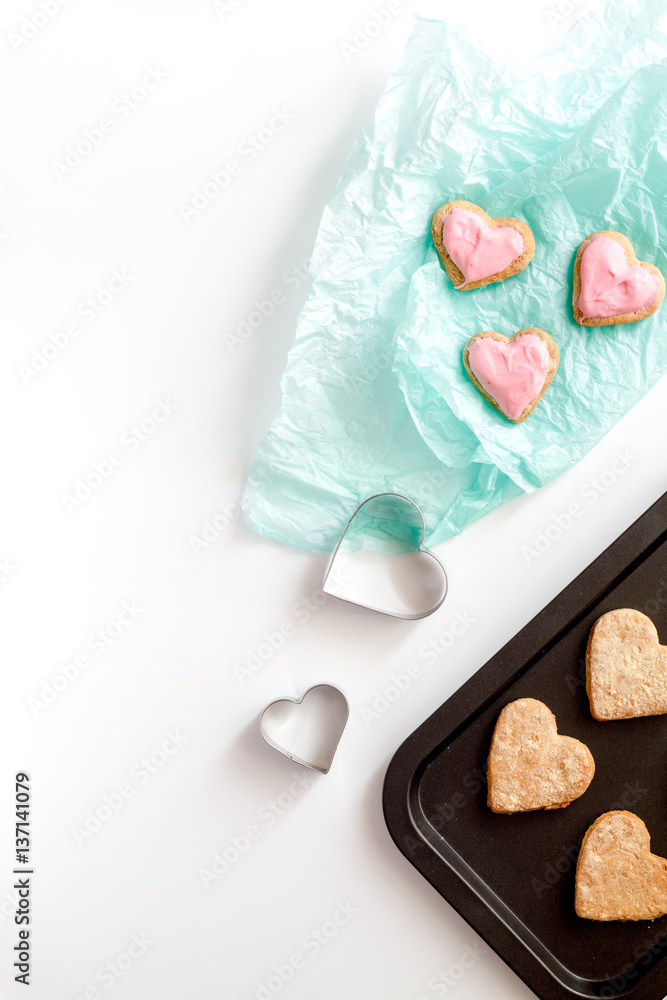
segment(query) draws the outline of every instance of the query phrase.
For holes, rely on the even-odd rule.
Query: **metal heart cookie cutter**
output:
[[[440,560],[423,546],[425,534],[425,521],[421,510],[414,501],[398,493],[381,493],[367,498],[354,511],[335,550],[324,577],[323,588],[324,593],[358,606],[397,618],[412,620],[421,619],[435,612],[444,602],[448,587],[447,574]]]
[[[346,697],[339,689],[329,684],[323,683],[309,688],[301,698],[284,698],[271,702],[262,712],[259,720],[261,734],[269,745],[295,762],[324,774],[328,773],[349,716],[349,707]]]

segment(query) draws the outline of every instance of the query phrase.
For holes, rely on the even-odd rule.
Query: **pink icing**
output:
[[[510,343],[500,342],[490,337],[479,337],[470,345],[468,358],[470,367],[483,388],[496,402],[505,415],[515,421],[527,406],[539,393],[545,382],[549,365],[549,353],[545,344],[536,335],[524,334]]]
[[[510,227],[499,227],[489,226],[481,216],[467,209],[455,208],[444,218],[442,230],[442,240],[448,254],[464,275],[464,284],[480,280],[501,272],[524,252],[524,242],[520,232]]]
[[[660,288],[655,275],[645,267],[629,264],[623,246],[615,239],[605,236],[597,236],[588,245],[582,255],[580,264],[581,290],[578,302],[578,307],[584,318],[607,318],[615,315],[636,312],[651,304],[659,296]]]

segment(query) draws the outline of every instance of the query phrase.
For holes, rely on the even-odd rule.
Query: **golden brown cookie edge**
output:
[[[637,322],[656,312],[664,300],[666,287],[664,276],[657,266],[638,259],[633,246],[629,239],[617,231],[607,230],[591,234],[580,243],[575,258],[573,280],[573,295],[572,300],[574,319],[579,325],[590,327],[597,326],[620,325]],[[643,309],[632,313],[616,314],[610,317],[596,317],[584,318],[578,307],[578,302],[581,291],[581,258],[584,251],[591,241],[598,236],[606,236],[616,240],[624,249],[628,263],[632,266],[643,266],[656,276],[660,286],[660,293],[656,300]]]
[[[487,807],[496,814],[507,815],[514,815],[525,812],[548,811],[556,809],[565,808],[585,793],[592,782],[595,772],[595,762],[589,747],[581,741],[566,734],[559,733],[556,716],[546,704],[539,699],[529,698],[520,698],[508,703],[501,710],[495,723],[488,754],[487,763]],[[534,702],[538,704],[548,712],[553,722],[553,728],[559,738],[568,740],[576,744],[584,750],[588,758],[589,769],[588,778],[585,786],[579,794],[566,802],[554,803],[532,809],[511,810],[494,807],[492,803],[492,788],[494,781],[495,763],[492,759],[494,743],[497,729],[506,710],[518,702]]]
[[[531,228],[523,221],[512,217],[492,218],[477,204],[462,200],[454,200],[444,204],[433,213],[431,224],[431,233],[433,242],[442,264],[455,290],[462,291],[472,290],[503,280],[519,273],[526,268],[533,258],[535,251],[535,240]],[[449,255],[442,240],[442,222],[446,214],[450,214],[454,208],[463,208],[474,212],[479,215],[491,226],[496,227],[509,226],[520,233],[524,241],[524,252],[504,270],[479,281],[463,284],[465,277]]]
[[[512,337],[507,337],[497,331],[482,331],[472,336],[467,342],[463,350],[463,363],[469,379],[481,395],[506,419],[515,425],[521,423],[531,414],[538,404],[544,393],[553,380],[558,369],[560,357],[558,348],[552,336],[541,328],[529,327],[516,332]],[[498,342],[511,343],[520,336],[525,334],[531,334],[537,336],[547,347],[549,354],[549,366],[543,387],[533,401],[527,405],[517,419],[513,420],[507,416],[497,403],[480,384],[469,364],[469,349],[474,340],[486,337],[490,337]]]

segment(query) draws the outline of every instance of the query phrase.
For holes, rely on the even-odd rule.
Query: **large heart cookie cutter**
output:
[[[260,717],[260,732],[268,744],[295,762],[324,774],[328,773],[349,716],[349,705],[343,693],[336,687],[323,683],[309,688],[301,698],[285,698],[271,702],[263,711]]]
[[[424,547],[425,523],[422,512],[415,502],[398,493],[383,493],[370,496],[358,506],[350,518],[326,571],[322,589],[326,594],[367,609],[402,619],[417,620],[434,613],[444,602],[448,587],[447,573],[440,560]]]

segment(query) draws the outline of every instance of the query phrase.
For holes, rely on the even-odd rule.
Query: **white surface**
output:
[[[4,999],[26,995],[13,980],[11,793],[16,770],[30,771],[34,793],[33,1000],[112,996],[112,1000],[229,1000],[273,996],[259,987],[297,952],[303,964],[279,994],[290,1000],[419,999],[445,995],[434,980],[451,969],[449,994],[507,1000],[530,993],[494,953],[470,960],[479,939],[394,848],[383,823],[379,797],[385,768],[395,749],[412,730],[663,492],[667,395],[663,382],[578,466],[538,494],[509,503],[437,550],[449,573],[451,593],[436,616],[413,624],[356,611],[317,593],[326,559],[268,544],[245,526],[235,505],[255,447],[279,405],[279,379],[305,289],[299,270],[312,245],[321,213],[359,128],[368,120],[412,25],[407,5],[376,38],[346,57],[342,48],[384,3],[240,0],[228,12],[209,0],[72,0],[16,52],[8,37],[40,9],[37,0],[5,0],[2,9],[2,202],[0,207],[3,355],[0,381],[3,415],[0,555],[12,566],[0,583],[3,653],[0,848],[0,991]],[[268,748],[256,732],[259,712],[274,697],[297,695],[321,680],[339,685],[350,698],[352,713],[330,774],[317,778]],[[550,24],[544,2],[459,4],[444,0],[430,9],[455,16],[505,50],[542,48],[570,23]],[[236,158],[242,169],[189,225],[178,210],[214,171]],[[58,181],[52,164],[105,117],[113,128],[82,163]],[[252,337],[230,353],[223,337],[274,291],[284,298]],[[79,334],[26,385],[19,368],[71,321]],[[69,513],[62,497],[114,451],[118,464],[90,497]],[[253,826],[248,850],[206,889],[198,871]],[[369,718],[375,698],[413,661],[424,671],[388,710]],[[87,665],[43,711],[30,702],[78,655]],[[123,270],[133,278],[91,322],[81,304]],[[532,558],[524,550],[576,501],[580,514],[544,552]],[[84,841],[76,829],[122,785],[128,794],[116,812]],[[242,145],[273,119],[276,109],[294,117],[250,162]],[[130,114],[116,104],[151,68],[167,75]],[[475,620],[445,653],[434,658],[428,648],[458,615]],[[126,951],[135,933],[152,941],[120,976],[98,971]],[[242,684],[234,670],[268,640],[279,646]],[[163,400],[175,407],[142,441],[133,430]],[[192,546],[225,504],[230,525]],[[337,917],[340,927],[324,947],[308,934]],[[125,601],[140,607],[114,626]],[[106,646],[93,633],[109,627],[114,639]],[[468,946],[467,969],[459,981],[459,958]],[[165,742],[177,730],[187,742]],[[338,901],[356,908],[347,918]]]
[[[353,603],[362,607],[406,618],[421,619],[440,607],[446,595],[447,583],[443,567],[430,552],[419,551],[400,553],[388,553],[371,550],[344,551],[342,546],[335,556],[323,585],[324,593]]]

